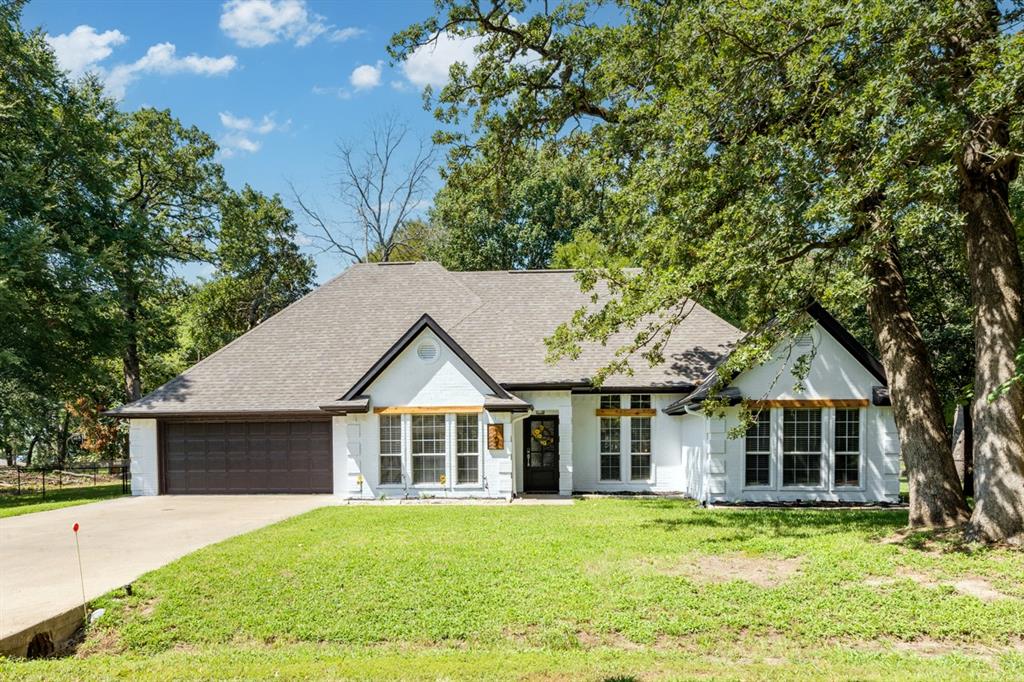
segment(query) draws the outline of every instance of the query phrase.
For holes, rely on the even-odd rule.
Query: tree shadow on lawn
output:
[[[690,515],[672,518],[662,517],[645,521],[642,525],[647,528],[657,528],[670,532],[698,528],[734,529],[737,533],[730,539],[745,540],[764,535],[782,538],[810,538],[831,533],[856,533],[878,541],[907,526],[908,514],[903,510],[830,510],[758,508],[722,510],[696,510]]]

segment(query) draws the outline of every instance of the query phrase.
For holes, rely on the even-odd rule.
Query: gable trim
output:
[[[873,404],[879,405],[884,404],[876,396],[876,389],[884,389],[886,399],[888,395],[886,376],[882,365],[848,330],[816,301],[812,301],[804,311],[834,339],[868,372],[881,383],[881,387],[873,387]],[[722,358],[694,391],[688,395],[664,408],[665,413],[671,415],[681,415],[686,413],[688,407],[696,408],[709,397],[713,388],[719,381],[724,385],[718,396],[732,405],[739,403],[744,398],[737,389],[728,385],[737,378],[735,374],[729,378],[718,377],[718,369],[731,355],[731,351]]]
[[[807,309],[807,313],[820,325],[869,372],[884,386],[888,386],[884,369],[879,360],[872,355],[852,334],[817,302],[812,302]]]
[[[341,400],[350,400],[365,393],[367,389],[413,341],[424,330],[429,329],[465,364],[500,398],[509,400],[513,397],[496,381],[426,312],[391,346],[357,382],[342,396]]]

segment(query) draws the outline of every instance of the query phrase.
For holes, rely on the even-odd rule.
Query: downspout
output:
[[[510,500],[517,498],[515,455],[515,442],[516,424],[524,420],[533,414],[532,408],[519,417],[511,416],[510,423],[510,438],[511,450],[510,454],[511,464],[512,487]]]

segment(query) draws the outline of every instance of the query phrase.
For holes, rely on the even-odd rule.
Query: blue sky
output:
[[[248,183],[267,193],[279,193],[291,207],[290,182],[328,214],[342,219],[344,210],[331,196],[339,165],[333,155],[337,140],[358,140],[372,123],[387,115],[398,114],[414,134],[427,137],[437,128],[431,114],[423,110],[421,93],[425,84],[441,85],[452,61],[472,59],[471,43],[447,39],[434,50],[425,49],[407,63],[391,66],[385,49],[393,33],[431,15],[434,5],[428,1],[378,2],[321,2],[314,0],[232,0],[228,2],[92,1],[35,0],[25,8],[22,19],[25,29],[40,27],[48,36],[62,66],[75,76],[88,71],[100,73],[109,91],[126,111],[147,105],[170,109],[175,116],[210,133],[222,146],[221,160],[229,183],[236,188]],[[346,267],[340,256],[317,256],[318,280],[323,281]]]

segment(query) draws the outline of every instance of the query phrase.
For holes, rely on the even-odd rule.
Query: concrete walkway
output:
[[[125,498],[0,519],[0,638],[16,633],[81,604],[81,590],[72,527],[78,521],[86,597],[92,599],[123,585],[196,549],[313,509],[338,503],[331,495],[262,495],[258,496],[164,496]]]

